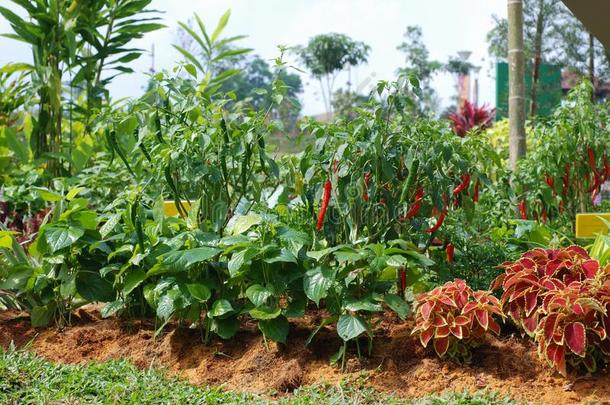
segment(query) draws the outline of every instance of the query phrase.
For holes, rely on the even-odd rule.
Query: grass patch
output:
[[[69,365],[55,364],[42,359],[28,352],[11,350],[5,351],[0,350],[0,404],[37,404],[58,403],[81,404],[280,404],[292,405],[335,404],[420,404],[424,405],[465,404],[513,404],[514,402],[490,393],[480,393],[473,395],[463,393],[431,397],[414,401],[403,401],[363,386],[363,382],[353,381],[331,386],[322,384],[298,389],[292,395],[273,401],[255,395],[231,392],[215,387],[199,387],[193,386],[175,377],[169,377],[161,370],[155,369],[139,370],[133,364],[124,360],[84,365]]]

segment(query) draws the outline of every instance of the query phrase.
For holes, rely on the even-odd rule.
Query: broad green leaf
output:
[[[231,314],[235,311],[234,310],[231,304],[228,300],[224,299],[220,299],[215,301],[211,309],[208,314],[210,317],[215,318],[226,317],[226,315]]]
[[[122,214],[118,213],[110,216],[106,222],[102,226],[99,231],[102,237],[102,238],[106,238],[113,230],[120,221]]]
[[[110,302],[116,300],[116,294],[112,284],[104,278],[101,277],[99,273],[92,271],[81,271],[77,274],[76,281],[76,287],[77,291],[81,297],[90,302]]]
[[[201,283],[194,284],[187,284],[186,286],[190,294],[197,300],[201,302],[207,301],[211,296],[211,292],[210,288],[206,285]]]
[[[384,297],[384,301],[387,306],[391,309],[403,320],[406,318],[409,313],[409,307],[407,303],[399,296],[395,294],[386,294]]]
[[[254,319],[263,320],[268,320],[276,318],[281,315],[281,308],[277,307],[273,308],[265,307],[258,307],[249,311],[250,317],[251,315]]]
[[[184,271],[192,265],[194,264],[203,262],[210,259],[220,252],[220,250],[212,247],[199,247],[194,249],[174,251],[164,255],[162,263],[169,271]]]
[[[80,227],[63,225],[48,225],[44,227],[43,226],[42,235],[44,242],[50,253],[54,253],[75,243],[78,239],[84,235],[84,229]]]
[[[72,189],[67,193],[65,198],[69,201],[70,201],[75,198],[75,197],[86,189],[85,187],[77,187]]]
[[[103,309],[100,311],[101,313],[102,318],[107,318],[111,316],[124,309],[125,308],[125,304],[122,300],[118,300],[109,303],[105,305]]]
[[[317,268],[307,271],[303,279],[303,287],[307,297],[319,305],[319,301],[327,296],[328,290],[332,285],[335,278],[335,272],[329,268],[317,267]]]
[[[381,305],[373,301],[370,296],[358,300],[350,299],[345,302],[344,306],[346,310],[355,312],[358,311],[362,311],[377,312],[382,310]]]
[[[228,269],[231,277],[236,277],[244,265],[249,264],[252,259],[258,254],[257,249],[253,248],[248,248],[235,253],[234,253],[229,261],[228,265]]]
[[[254,214],[248,214],[250,215],[239,216],[235,221],[233,225],[232,234],[237,235],[242,234],[248,231],[251,227],[259,224],[262,222],[262,218],[258,215]]]
[[[269,290],[262,286],[258,284],[254,284],[249,287],[246,291],[246,295],[251,302],[257,307],[264,305],[269,297],[273,295]]]
[[[342,315],[339,319],[337,323],[337,332],[344,341],[348,341],[357,337],[368,330],[367,325],[365,321],[359,316],[349,315]]]
[[[283,315],[271,320],[260,320],[258,324],[259,328],[266,338],[270,339],[274,341],[282,343],[286,343],[286,339],[289,331],[289,324],[287,319]]]
[[[61,195],[44,188],[40,187],[32,187],[32,191],[33,190],[44,200],[48,202],[55,202],[63,200],[64,197]]]
[[[175,304],[174,295],[167,293],[160,297],[159,301],[157,306],[156,313],[158,317],[164,320],[168,320],[172,316],[176,309]]]
[[[146,278],[146,272],[142,269],[138,268],[129,272],[125,277],[123,290],[123,294],[126,296],[128,295],[143,282]]]
[[[33,327],[43,327],[49,325],[53,319],[55,312],[55,308],[52,304],[47,306],[34,306],[31,311],[30,316],[31,314],[31,323]]]
[[[234,317],[228,317],[230,318],[222,319],[214,318],[212,321],[211,330],[223,339],[228,339],[234,336],[239,328],[239,322],[238,318]]]

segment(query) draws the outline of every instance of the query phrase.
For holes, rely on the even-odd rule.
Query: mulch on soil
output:
[[[332,328],[323,329],[307,347],[305,342],[320,315],[315,313],[292,323],[287,346],[264,341],[255,325],[246,323],[236,337],[228,341],[215,340],[208,346],[202,345],[200,331],[170,325],[154,339],[154,322],[135,320],[101,319],[95,310],[78,310],[71,327],[61,330],[54,328],[33,329],[26,317],[8,313],[0,314],[0,346],[6,348],[13,342],[18,348],[31,342],[30,350],[51,361],[74,364],[125,358],[142,368],[160,366],[185,378],[193,384],[219,385],[228,389],[266,394],[290,392],[299,386],[321,382],[335,383],[344,378],[360,378],[373,388],[405,398],[416,398],[445,391],[453,391],[489,389],[522,401],[539,403],[562,404],[581,402],[600,402],[610,404],[610,377],[605,370],[594,376],[566,379],[548,368],[538,357],[533,343],[513,336],[500,339],[493,338],[477,350],[470,365],[461,365],[437,359],[430,350],[422,348],[416,338],[411,336],[410,323],[397,321],[390,314],[377,326],[372,355],[359,359],[351,351],[345,373],[329,365],[329,358],[342,344]]]

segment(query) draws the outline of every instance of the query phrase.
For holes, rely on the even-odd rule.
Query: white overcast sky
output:
[[[157,70],[171,67],[180,57],[170,44],[177,42],[176,33],[177,21],[185,21],[196,11],[211,30],[225,10],[231,9],[232,15],[226,31],[228,35],[244,34],[249,36],[241,43],[267,60],[278,56],[277,45],[306,44],[309,38],[317,34],[331,32],[344,33],[371,46],[369,62],[352,71],[352,82],[356,88],[361,83],[394,78],[395,72],[404,62],[404,55],[395,48],[401,42],[406,25],[418,25],[422,27],[425,42],[432,58],[444,62],[462,50],[472,51],[471,62],[482,67],[479,74],[480,86],[480,101],[495,104],[495,85],[494,72],[487,54],[486,34],[492,26],[492,14],[506,16],[506,0],[255,0],[153,0],[152,8],[163,11],[162,17],[167,28],[147,35],[135,45],[148,49],[155,43],[155,66]],[[115,79],[111,86],[111,94],[115,97],[137,96],[141,94],[151,62],[151,57],[145,55],[131,64],[137,73]],[[22,44],[0,36],[0,65],[10,62],[31,62],[31,52]],[[324,109],[317,82],[304,75],[305,91],[302,100],[305,114],[321,113]],[[441,75],[433,82],[445,106],[456,91],[454,79],[447,75]],[[0,33],[11,32],[8,23],[0,16]],[[346,77],[337,80],[337,87],[344,85]],[[8,0],[0,0],[0,4],[11,6]]]

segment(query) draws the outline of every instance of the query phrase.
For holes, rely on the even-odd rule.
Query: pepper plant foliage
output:
[[[537,341],[539,354],[558,370],[562,375],[567,376],[567,365],[577,368],[582,365],[591,372],[595,371],[599,365],[606,365],[610,359],[610,318],[607,313],[610,302],[610,266],[602,267],[597,260],[591,259],[585,250],[576,245],[561,249],[535,249],[524,254],[519,260],[502,264],[505,272],[496,279],[493,288],[503,288],[501,301],[504,309],[511,319]]]
[[[592,210],[603,183],[610,178],[610,152],[608,148],[610,140],[607,128],[610,117],[606,105],[592,102],[592,85],[587,82],[581,82],[567,97],[551,118],[538,124],[530,135],[532,139],[527,157],[521,161],[515,179],[516,193],[523,208],[522,217],[544,221],[566,215],[573,219],[577,212],[587,212]]]

